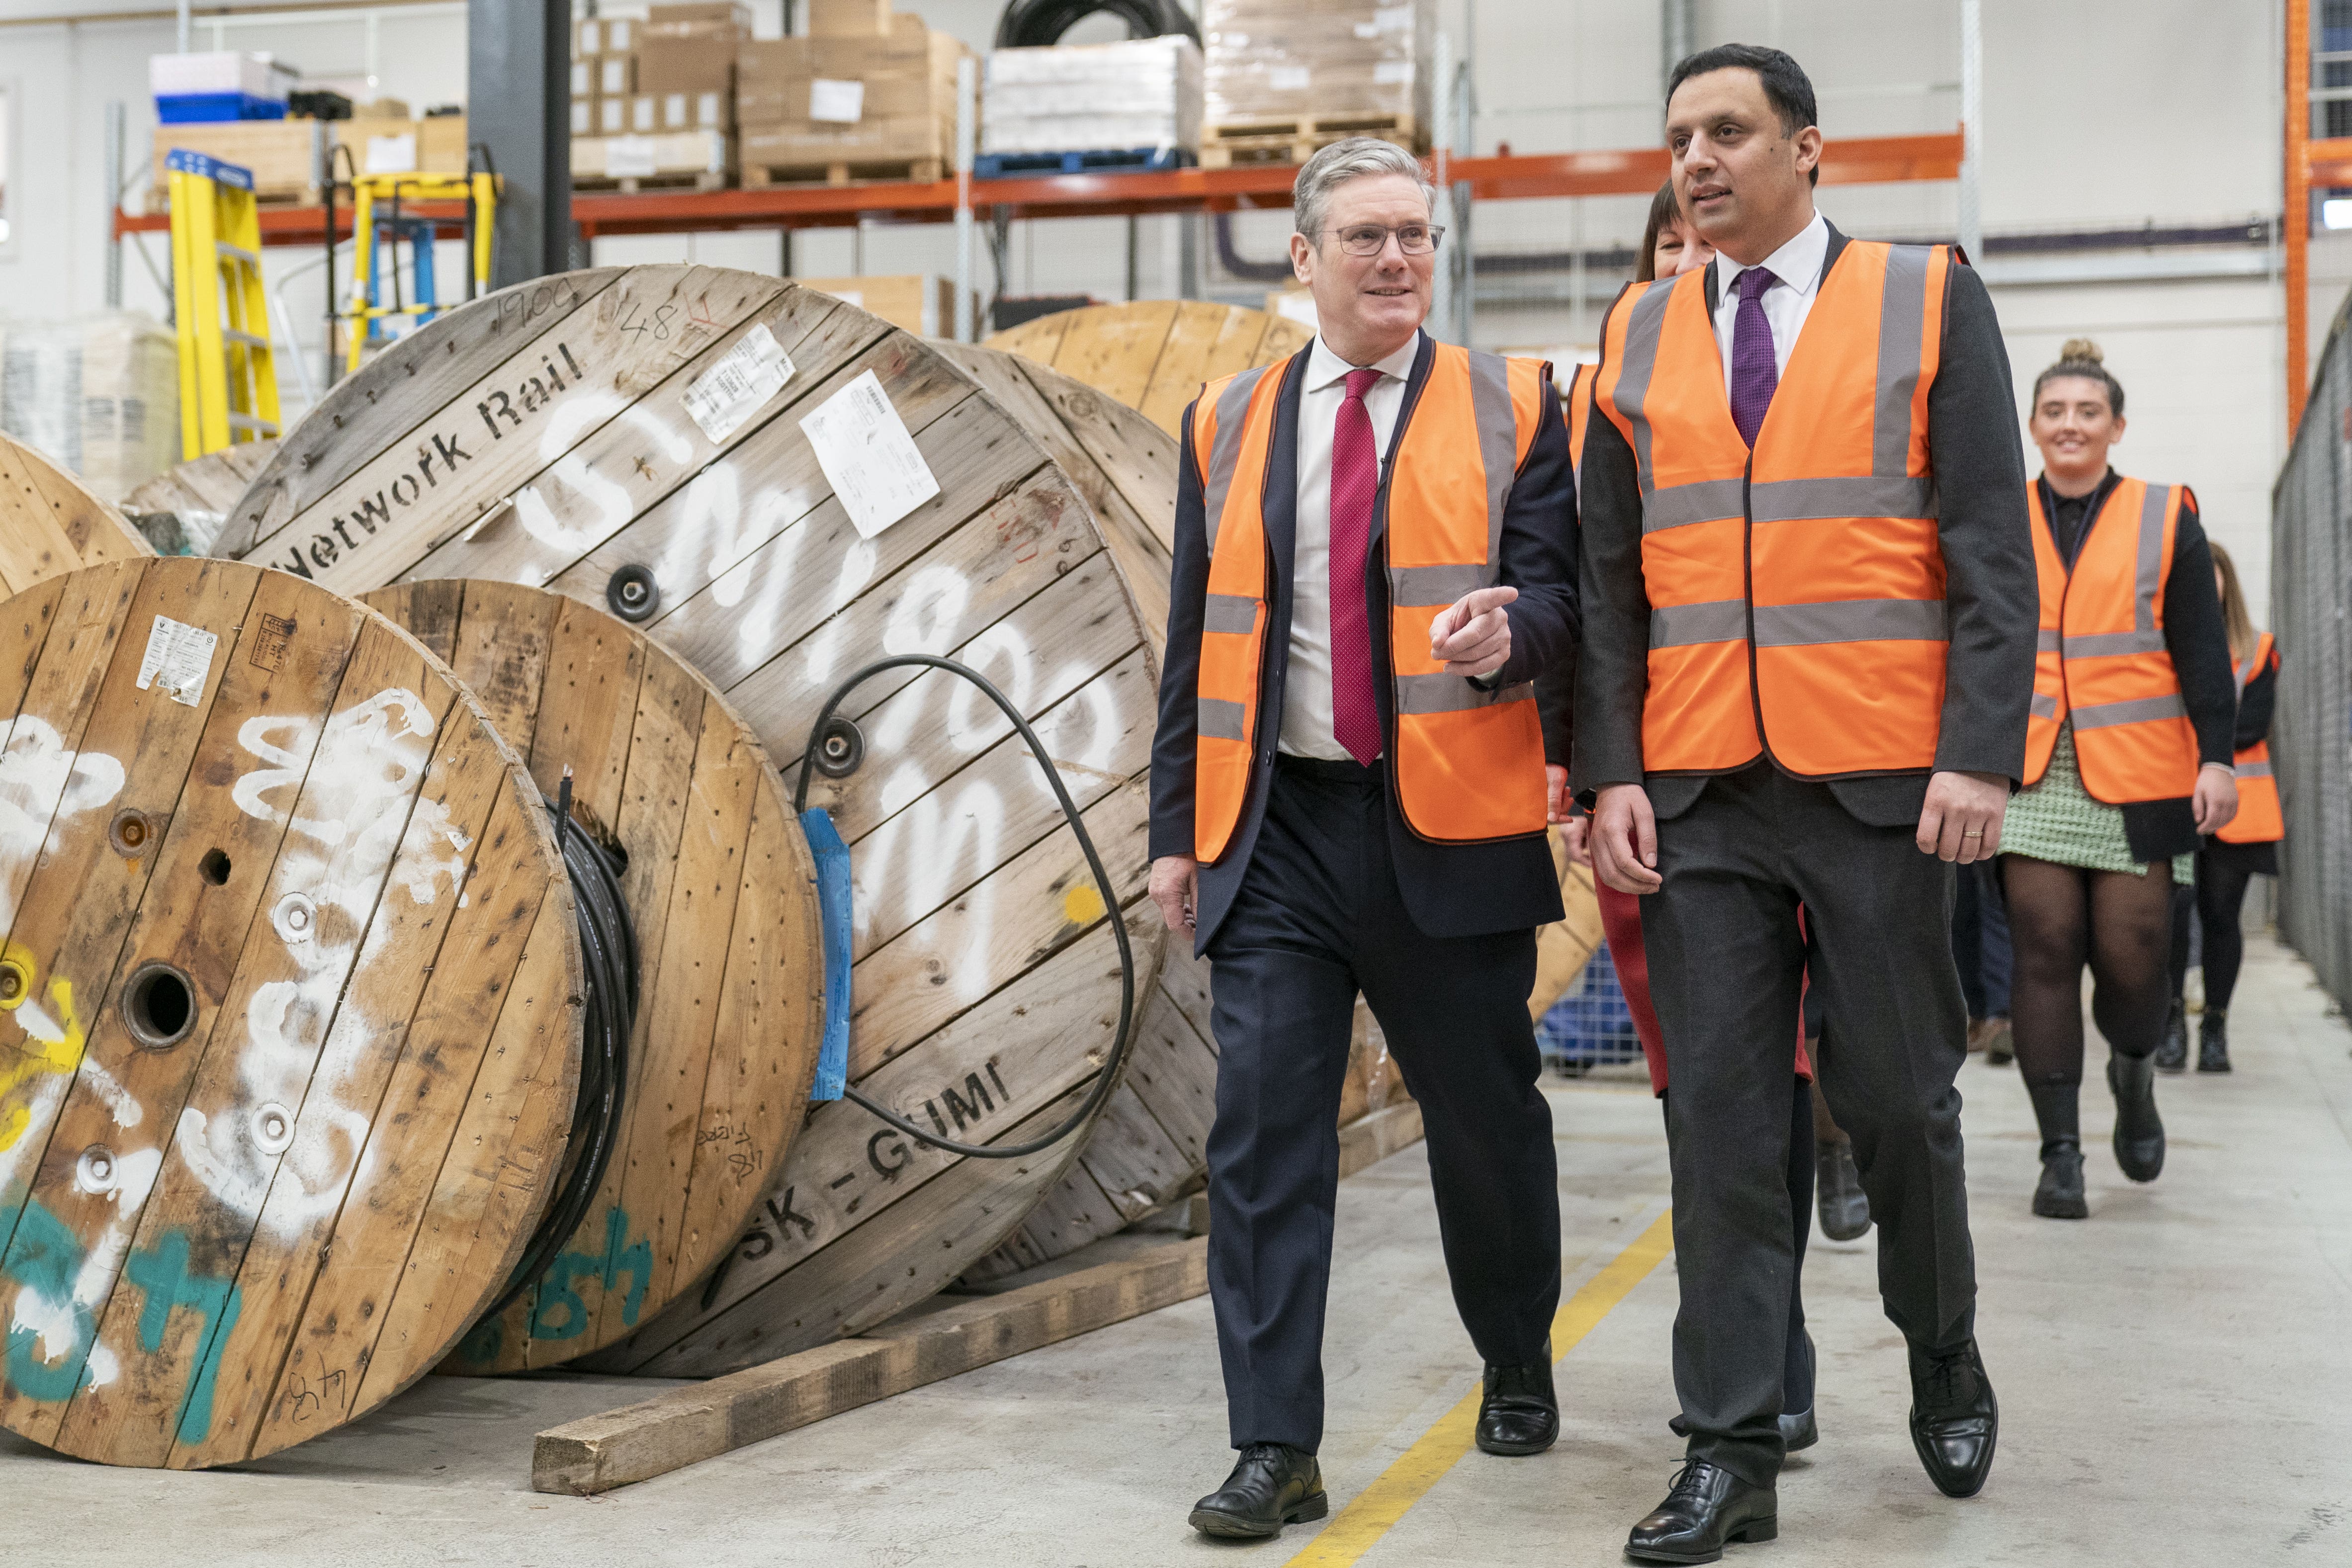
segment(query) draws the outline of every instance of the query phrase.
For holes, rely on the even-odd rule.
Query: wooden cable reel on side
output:
[[[1162,942],[1145,889],[1146,774],[1158,672],[1145,621],[1088,500],[1022,422],[931,346],[838,300],[773,278],[699,267],[646,267],[551,277],[445,314],[341,384],[284,444],[229,521],[229,547],[355,592],[399,581],[460,576],[530,584],[614,608],[726,694],[793,783],[818,710],[845,679],[886,654],[921,651],[962,661],[1002,687],[1039,733],[1108,866],[1130,937],[1139,1013],[1158,978]],[[852,692],[834,740],[851,768],[808,783],[849,846],[856,883],[850,1082],[942,1140],[1015,1145],[1058,1128],[1085,1104],[1114,1047],[1122,973],[1106,906],[1034,759],[983,696],[949,672],[893,669]],[[815,1107],[760,1205],[760,1220],[708,1286],[581,1365],[685,1376],[723,1372],[859,1331],[929,1295],[996,1245],[1074,1159],[1086,1130],[1019,1160],[973,1160],[904,1136],[854,1103]],[[862,534],[803,426],[846,411],[903,427],[938,493]]]
[[[0,1321],[11,1324],[0,1369],[0,1426],[69,1454],[115,1464],[199,1468],[259,1457],[351,1421],[428,1372],[507,1283],[558,1181],[579,1079],[582,978],[573,897],[537,791],[446,667],[384,618],[301,579],[233,562],[164,557],[96,566],[41,584],[0,605],[0,632],[14,653],[0,678]]]
[[[518,1371],[567,1361],[619,1340],[700,1282],[751,1222],[804,1114],[824,1028],[824,966],[814,862],[781,782],[757,739],[708,682],[652,641],[605,612],[545,590],[478,580],[429,580],[373,590],[362,600],[415,635],[460,675],[550,800],[570,772],[573,816],[623,858],[623,889],[638,953],[639,995],[617,1146],[594,1203],[544,1276],[502,1312],[478,1325],[443,1370],[464,1373]]]
[[[100,500],[77,479],[34,449],[0,434],[0,593],[17,595],[37,584],[85,566],[151,556],[156,552],[117,510]]]
[[[1046,315],[988,337],[983,346],[1032,359],[1144,414],[1146,418],[1171,436],[1178,434],[1181,415],[1204,382],[1287,357],[1314,339],[1312,326],[1268,312],[1194,300],[1147,300],[1087,307]]]
[[[272,437],[239,442],[180,464],[131,490],[123,500],[122,510],[151,545],[164,553],[214,554],[210,543],[255,477],[275,458],[278,442]]]

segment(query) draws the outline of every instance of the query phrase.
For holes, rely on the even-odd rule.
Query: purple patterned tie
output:
[[[1734,282],[1739,297],[1735,321],[1729,393],[1732,418],[1751,450],[1777,386],[1778,374],[1772,331],[1761,303],[1763,294],[1779,279],[1764,268],[1751,268],[1742,272]]]

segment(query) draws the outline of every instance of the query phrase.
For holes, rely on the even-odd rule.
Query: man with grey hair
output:
[[[1548,366],[1437,343],[1423,331],[1440,229],[1420,163],[1392,144],[1358,137],[1322,149],[1297,176],[1291,258],[1318,312],[1317,341],[1285,363],[1211,383],[1185,416],[1167,643],[1152,770],[1150,893],[1169,923],[1210,960],[1219,1072],[1210,1146],[1210,1276],[1237,1466],[1190,1520],[1212,1536],[1267,1536],[1328,1509],[1315,1454],[1324,1424],[1320,1355],[1337,1180],[1337,1118],[1358,994],[1368,1001],[1422,1110],[1443,1245],[1457,1307],[1486,1367],[1478,1446],[1495,1455],[1540,1453],[1558,1432],[1548,1336],[1560,1286],[1556,1158],[1527,999],[1535,977],[1535,929],[1563,912],[1546,834],[1544,757],[1531,678],[1574,655],[1576,510],[1567,436]]]

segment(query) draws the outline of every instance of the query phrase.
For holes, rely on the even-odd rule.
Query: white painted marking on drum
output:
[[[77,1317],[94,1312],[110,1290],[134,1235],[139,1214],[160,1171],[162,1152],[147,1148],[122,1154],[116,1160],[117,1185],[103,1196],[116,1208],[105,1229],[91,1246],[63,1300],[50,1297],[28,1285],[21,1286],[12,1313],[12,1335],[28,1332],[36,1337],[31,1354],[46,1363],[75,1353],[78,1340]],[[85,1361],[89,1383],[101,1386],[119,1374],[119,1359],[104,1347],[93,1343]]]
[[[921,567],[912,574],[891,613],[881,641],[886,652],[892,655],[917,653],[943,656],[951,649],[970,603],[971,590],[967,575],[952,568],[934,563]]]
[[[138,1126],[143,1119],[143,1107],[96,1060],[85,1054],[80,1065],[78,1082],[90,1090],[108,1108],[116,1127],[127,1130]]]
[[[997,865],[1005,815],[1003,799],[992,784],[977,781],[963,785],[949,805],[943,791],[922,795],[853,847],[853,919],[860,934],[873,933],[877,909],[896,908],[898,924],[909,926],[943,904],[960,885],[971,881]],[[991,882],[982,879],[965,892],[960,903],[966,937],[961,955],[944,959],[961,1001],[978,1001],[990,988],[989,952],[995,889]],[[932,946],[937,939],[922,932],[903,939]]]
[[[0,759],[0,924],[14,922],[16,895],[30,859],[39,852],[53,826],[108,804],[121,793],[126,779],[122,763],[104,752],[76,752],[67,748],[55,727],[34,714],[20,714]]]
[[[679,468],[692,460],[694,447],[677,427],[640,403],[625,403],[612,393],[599,393],[569,400],[556,413],[541,437],[540,458],[546,467],[539,485],[528,486],[515,495],[516,511],[527,532],[554,550],[573,557],[585,553],[628,524],[635,515],[635,500],[626,486],[594,470],[574,444],[591,430],[608,422],[636,426],[654,442],[661,457]],[[554,507],[541,494],[541,485],[558,485],[583,499],[587,507]]]

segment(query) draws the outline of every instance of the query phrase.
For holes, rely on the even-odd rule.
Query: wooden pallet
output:
[[[1409,113],[1318,116],[1253,117],[1227,121],[1202,127],[1199,166],[1209,170],[1251,164],[1305,163],[1319,148],[1351,136],[1372,136],[1417,153],[1425,150],[1426,135]]]
[[[642,191],[668,190],[710,191],[728,188],[728,177],[724,171],[696,170],[611,179],[574,176],[572,187],[577,191],[607,192],[635,194]]]
[[[794,185],[845,186],[858,183],[890,182],[936,183],[947,177],[947,161],[936,156],[905,160],[876,160],[757,165],[746,163],[741,172],[741,184],[746,188]]]

